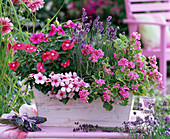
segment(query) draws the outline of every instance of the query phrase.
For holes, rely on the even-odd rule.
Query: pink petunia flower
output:
[[[36,48],[35,46],[30,44],[26,44],[25,49],[28,53],[31,53],[36,51],[37,50],[37,46]]]
[[[16,60],[15,61],[8,64],[9,68],[9,70],[12,70],[12,68],[15,72],[18,66],[19,66],[19,62]]]
[[[11,47],[15,50],[21,50],[25,49],[25,44],[23,43],[17,43],[15,44]]]
[[[41,64],[41,61],[38,62],[36,68],[37,66],[37,71],[42,73],[46,71],[45,70],[44,67],[43,69],[44,63]]]
[[[61,26],[58,26],[57,29],[58,34],[60,34],[65,35],[65,33]]]
[[[44,84],[47,78],[48,77],[44,76],[40,71],[39,73],[34,75],[36,85],[37,84]]]
[[[69,41],[71,40],[70,39],[66,39],[62,44],[63,45],[61,45],[63,50],[66,51],[66,50],[70,50],[74,47],[74,43]]]
[[[56,60],[59,56],[59,53],[56,51],[52,49],[51,51],[47,51],[48,59]]]
[[[10,19],[7,17],[4,18],[3,16],[2,19],[0,17],[0,30],[1,28],[1,23],[3,25],[2,30],[2,35],[4,35],[10,32],[11,32],[12,28],[13,30],[13,25],[14,24],[10,23]]]
[[[56,34],[57,29],[55,25],[53,24],[51,24],[51,29],[49,29],[50,31],[48,35],[48,37],[53,36]]]
[[[32,35],[31,35],[30,39],[34,45],[35,44],[36,44],[40,42],[40,40],[39,40],[41,36],[39,35],[41,34],[36,33]]]
[[[66,25],[63,26],[65,27],[69,27],[74,29],[75,25],[71,20],[68,20],[66,24]]]

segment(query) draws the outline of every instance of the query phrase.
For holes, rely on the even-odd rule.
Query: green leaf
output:
[[[114,97],[118,96],[117,88],[111,88],[111,93],[113,94],[113,98]]]
[[[113,106],[107,102],[106,101],[103,103],[103,107],[108,111],[111,111],[113,108]]]
[[[88,98],[88,103],[92,103],[93,99],[94,100],[93,96],[89,95]]]
[[[151,96],[153,97],[154,95],[154,89],[150,89],[148,92],[150,95]]]
[[[150,88],[149,81],[146,77],[143,83],[143,85],[144,85],[148,88]]]

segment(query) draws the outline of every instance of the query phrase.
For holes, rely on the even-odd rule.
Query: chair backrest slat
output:
[[[131,7],[131,11],[134,12],[140,12],[155,11],[163,11],[170,10],[170,4],[168,3],[141,3],[139,4],[132,4]]]
[[[128,0],[131,2],[151,2],[164,1],[168,1],[166,0]]]
[[[170,20],[170,0],[125,0],[125,2],[127,18],[133,18],[133,15],[142,14],[160,14],[160,13],[167,19],[165,20]]]

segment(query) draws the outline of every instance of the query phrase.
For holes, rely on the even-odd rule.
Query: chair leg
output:
[[[160,72],[163,76],[162,79],[165,84],[165,88],[166,87],[167,81],[167,61],[165,59],[161,58],[159,60],[159,66]],[[166,94],[166,93],[165,89],[162,94],[162,96]]]

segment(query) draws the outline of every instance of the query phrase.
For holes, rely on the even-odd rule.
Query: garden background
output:
[[[88,15],[90,19],[94,19],[98,16],[100,16],[100,20],[104,22],[105,22],[107,17],[111,15],[113,17],[111,21],[114,28],[118,27],[119,26],[118,34],[120,32],[125,32],[126,36],[128,36],[128,29],[127,24],[123,23],[123,19],[127,18],[126,17],[126,14],[125,9],[124,0],[68,0],[64,0],[66,1],[60,0],[44,0],[44,7],[38,11],[36,12],[37,16],[37,21],[39,22],[36,22],[35,27],[37,31],[41,27],[39,26],[44,26],[48,21],[52,19],[52,18],[57,12],[58,21],[61,23],[66,22],[69,20],[81,20],[82,10],[82,8],[85,8]],[[7,66],[10,56],[10,54],[6,55],[6,51],[5,49],[1,49],[0,60],[1,58],[0,69],[0,83],[0,117],[3,113],[7,113],[13,110],[17,112],[22,104],[26,103],[27,104],[31,104],[31,99],[33,99],[33,95],[32,91],[28,90],[22,91],[21,92],[22,84],[19,80],[19,77],[16,77],[12,71],[9,71],[8,64]],[[35,25],[33,24],[28,22],[28,19],[25,19],[26,15],[28,17],[22,9],[15,7],[19,14],[17,16],[19,21],[23,26],[22,30],[27,32],[28,33],[33,31],[31,27]],[[12,23],[17,25],[18,21],[13,18],[15,14],[15,12],[9,17],[12,21]],[[162,98],[158,95],[159,103],[163,102],[165,100],[170,100],[170,97],[166,97]],[[168,65],[167,71],[169,78],[170,76],[170,62]],[[8,13],[3,12],[3,16]]]

